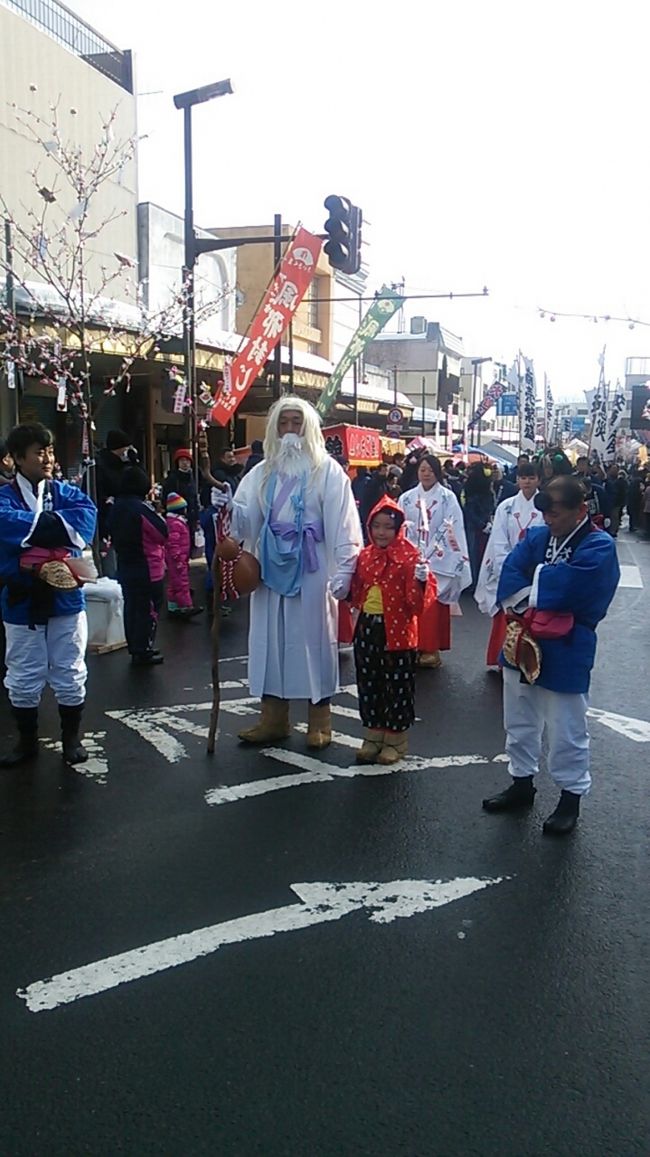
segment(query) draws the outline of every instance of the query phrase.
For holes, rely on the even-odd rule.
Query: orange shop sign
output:
[[[381,437],[379,431],[367,428],[342,424],[323,429],[323,434],[327,451],[333,456],[342,456],[348,460],[351,466],[376,466],[382,461]]]

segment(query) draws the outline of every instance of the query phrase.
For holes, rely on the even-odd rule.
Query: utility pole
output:
[[[282,218],[280,214],[275,214],[273,231],[274,235],[274,276],[280,265],[282,258]],[[281,339],[275,347],[274,356],[274,376],[273,397],[274,401],[278,400],[282,392],[281,376],[282,372],[282,358]]]

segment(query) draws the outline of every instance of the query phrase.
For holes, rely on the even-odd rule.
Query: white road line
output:
[[[640,589],[644,586],[639,567],[635,565],[620,565],[621,579],[620,577],[619,588],[633,588]]]
[[[175,936],[103,959],[31,984],[16,994],[32,1012],[41,1012],[113,989],[123,984],[170,969],[216,952],[225,945],[242,943],[337,920],[357,910],[370,910],[370,919],[377,923],[387,923],[440,907],[502,882],[507,877],[483,878],[467,877],[449,881],[401,880],[387,882],[301,883],[290,886],[302,902],[253,914]]]
[[[615,732],[638,743],[650,742],[650,722],[594,708],[590,708],[587,713],[588,717],[594,719]]]
[[[105,751],[103,741],[106,736],[105,730],[95,732],[86,732],[82,737],[83,745],[89,753],[89,759],[84,763],[70,764],[74,771],[101,784],[105,784],[109,773],[109,765],[105,755]],[[45,740],[42,746],[62,754],[62,746],[61,741]]]
[[[372,777],[388,775],[398,772],[413,772],[454,767],[467,767],[491,762],[485,757],[477,754],[430,757],[411,756],[396,764],[385,766],[377,764],[340,767],[301,753],[275,748],[261,749],[264,756],[300,769],[302,773],[282,775],[235,785],[224,785],[210,790],[205,794],[206,804],[216,806],[308,784],[330,782],[336,779],[349,779],[357,777]]]
[[[158,711],[112,711],[105,713],[110,717],[115,718],[134,731],[150,744],[171,763],[175,763],[188,756],[187,750],[174,736],[170,735],[157,725],[159,715]]]

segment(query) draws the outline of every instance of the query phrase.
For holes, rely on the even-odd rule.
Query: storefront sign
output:
[[[351,466],[377,466],[382,458],[381,440],[379,431],[360,427],[344,425],[338,425],[323,429],[323,434],[327,451],[333,456],[341,456],[348,460]]]
[[[300,227],[296,232],[285,254],[277,274],[272,280],[259,310],[252,321],[246,343],[232,362],[230,393],[223,387],[211,412],[211,420],[222,426],[229,422],[260,373],[288,326],[313,279],[322,244],[321,240]]]

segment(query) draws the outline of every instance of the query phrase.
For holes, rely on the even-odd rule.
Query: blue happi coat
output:
[[[71,555],[79,556],[83,547],[92,541],[95,529],[96,509],[92,500],[77,487],[66,482],[48,481],[40,483],[31,501],[27,492],[29,484],[23,479],[20,485],[17,480],[0,487],[0,571],[2,618],[6,623],[31,626],[34,620],[33,607],[34,580],[31,574],[20,569],[20,557],[31,544],[29,539],[40,513],[49,512],[59,516],[60,528],[59,541],[50,545],[65,546]],[[75,614],[84,609],[85,601],[82,587],[73,590],[53,591],[48,617]]]
[[[605,616],[619,582],[620,572],[614,539],[587,521],[563,550],[561,546],[553,563],[553,544],[549,527],[531,528],[505,559],[498,587],[497,601],[502,604],[518,594],[540,610],[573,613],[575,621],[574,629],[566,636],[555,640],[538,640],[542,653],[541,674],[535,685],[563,693],[584,693],[588,691],[596,650],[596,626]]]

